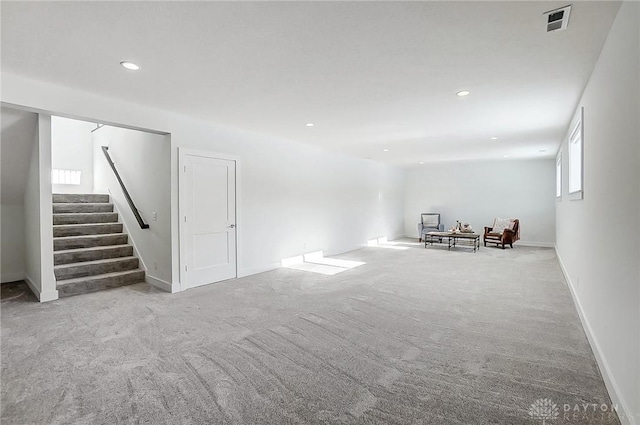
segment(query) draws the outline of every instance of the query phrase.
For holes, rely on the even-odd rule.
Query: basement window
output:
[[[81,171],[79,170],[52,169],[52,184],[78,185],[80,185],[81,179]]]
[[[582,199],[583,183],[583,112],[581,108],[577,122],[572,128],[569,139],[568,147],[569,161],[568,191],[571,196],[571,199]]]
[[[561,200],[562,194],[562,156],[561,154],[557,156],[556,165],[556,196],[557,200]]]

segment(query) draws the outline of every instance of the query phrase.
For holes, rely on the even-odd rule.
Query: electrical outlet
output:
[[[158,269],[158,265],[156,260],[155,262],[154,260],[153,265],[154,270],[157,270]]]
[[[157,212],[152,212],[152,219],[153,221],[157,221]]]

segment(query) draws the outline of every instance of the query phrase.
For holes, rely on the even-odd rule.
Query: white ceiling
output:
[[[531,2],[46,2],[2,2],[2,71],[13,73],[200,117],[217,123],[322,146],[326,148],[399,165],[416,165],[420,161],[508,158],[553,157],[587,81],[619,7],[619,2],[574,2],[568,30],[546,34],[543,12],[566,5],[566,0]],[[132,60],[143,67],[139,72],[126,71],[118,65],[121,60]],[[465,88],[472,93],[463,99],[454,94]]]

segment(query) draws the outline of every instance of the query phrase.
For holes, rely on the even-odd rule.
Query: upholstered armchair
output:
[[[440,223],[440,213],[422,213],[420,222],[418,224],[419,241],[424,240],[424,236],[429,232],[440,231],[444,231],[444,225]]]
[[[506,244],[513,248],[513,243],[520,239],[519,219],[502,219],[496,218],[492,227],[484,227],[484,246],[486,247],[488,243],[494,243],[498,246],[502,245],[502,249],[504,249]]]

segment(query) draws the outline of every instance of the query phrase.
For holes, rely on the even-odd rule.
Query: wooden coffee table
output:
[[[445,239],[449,250],[458,247],[473,248],[474,253],[480,249],[480,234],[464,232],[428,232],[425,236],[425,248],[435,243],[444,245]]]

